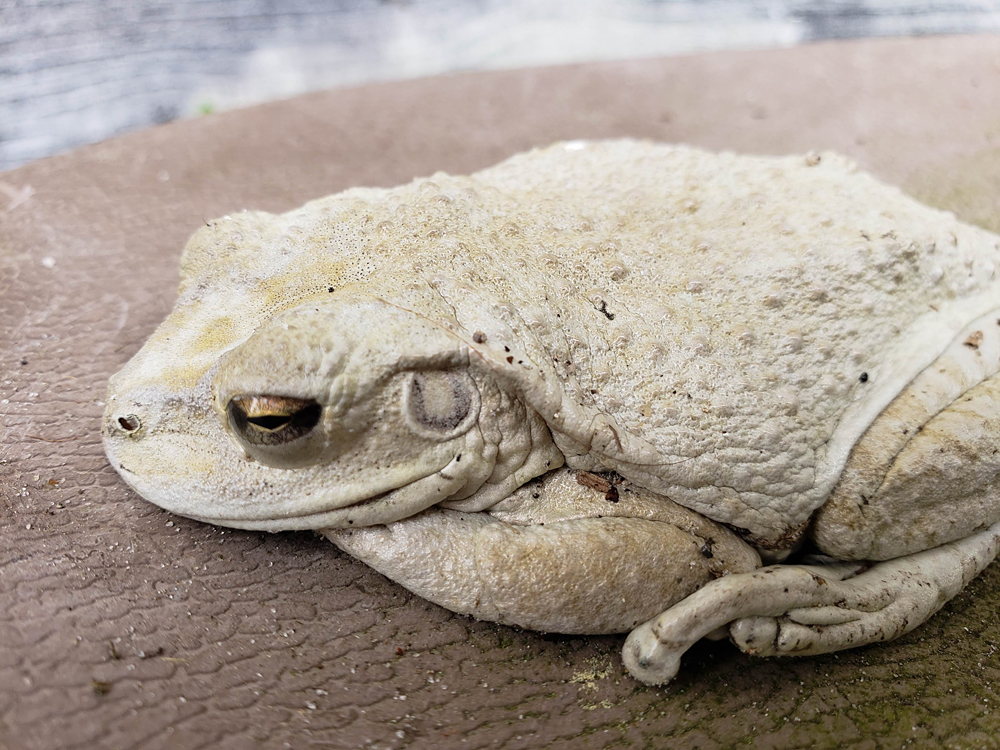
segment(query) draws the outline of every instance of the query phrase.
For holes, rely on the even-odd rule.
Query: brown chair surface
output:
[[[783,153],[835,148],[920,198],[997,231],[1000,225],[1000,36],[830,43],[796,49],[461,75],[328,92],[155,128],[0,174],[0,548],[0,748],[463,747],[722,747],[751,742],[758,747],[995,747],[1000,730],[1000,566],[993,566],[923,627],[894,643],[816,658],[755,660],[724,643],[700,643],[685,658],[679,678],[667,688],[645,688],[623,672],[619,654],[623,638],[547,636],[469,620],[422,601],[309,533],[270,534],[226,531],[168,515],[132,494],[105,461],[98,434],[106,379],[134,353],[172,305],[183,242],[204,220],[249,207],[280,211],[353,185],[392,185],[439,170],[466,173],[529,147],[561,139],[631,135],[748,152]]]

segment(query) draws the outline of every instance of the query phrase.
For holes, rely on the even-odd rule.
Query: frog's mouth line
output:
[[[447,499],[465,486],[467,480],[458,473],[459,463],[455,458],[443,468],[436,472],[398,488],[384,492],[351,505],[331,510],[256,519],[229,518],[181,513],[186,517],[202,522],[236,529],[269,531],[314,530],[330,528],[353,528],[390,523],[416,514],[423,510]],[[121,470],[128,471],[125,467],[120,465]]]

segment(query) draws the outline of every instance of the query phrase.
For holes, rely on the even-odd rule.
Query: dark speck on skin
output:
[[[863,383],[867,382],[869,377],[867,372],[862,372],[859,378],[859,382]]]

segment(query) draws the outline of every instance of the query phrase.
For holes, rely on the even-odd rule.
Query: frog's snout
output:
[[[121,471],[134,471],[136,466],[136,451],[145,452],[147,443],[146,438],[155,433],[158,420],[155,408],[141,398],[132,398],[134,394],[117,391],[109,394],[102,422],[102,434],[105,451],[113,465]]]
[[[182,400],[179,396],[165,393],[144,383],[132,384],[120,376],[109,390],[102,422],[102,433],[107,450],[133,450],[164,431],[175,431],[173,426],[178,420],[178,414],[189,418],[196,412],[195,405],[188,399]]]
[[[103,431],[105,439],[120,439],[124,438],[135,439],[140,438],[147,433],[154,420],[148,409],[144,407],[138,399],[124,398],[118,393],[109,396],[104,415]]]

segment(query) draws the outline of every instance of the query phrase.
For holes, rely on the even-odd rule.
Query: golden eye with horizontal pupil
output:
[[[316,401],[281,396],[261,395],[257,396],[238,396],[231,399],[227,407],[227,414],[230,426],[237,435],[251,445],[283,445],[309,434],[318,423],[321,415],[322,407]]]
[[[440,438],[463,431],[468,427],[470,415],[474,417],[479,408],[478,392],[474,383],[467,373],[460,371],[428,371],[412,373],[407,396],[407,414],[412,426],[418,430]]]

